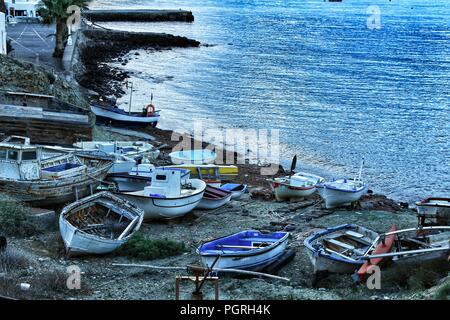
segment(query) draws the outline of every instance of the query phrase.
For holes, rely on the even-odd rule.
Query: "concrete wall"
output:
[[[6,41],[6,36],[7,38],[6,31],[6,17],[4,13],[0,13],[0,54],[5,54],[5,56],[7,52]]]

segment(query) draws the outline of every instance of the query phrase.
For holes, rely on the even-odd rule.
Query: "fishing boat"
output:
[[[213,163],[217,159],[217,154],[213,151],[206,149],[202,149],[198,150],[186,150],[173,152],[169,154],[170,157],[173,164],[192,164],[196,165],[209,164]]]
[[[247,190],[247,185],[243,184],[228,183],[223,185],[219,188],[221,189],[232,193],[231,199],[239,199]]]
[[[160,111],[154,109],[153,105],[149,105],[140,112],[128,112],[119,108],[115,106],[104,106],[96,104],[91,106],[91,110],[96,116],[97,120],[108,123],[112,122],[117,124],[138,126],[145,127],[149,126],[152,127],[156,127],[160,117]]]
[[[258,271],[273,263],[286,252],[288,241],[289,233],[285,232],[263,233],[259,231],[248,230],[213,240],[205,243],[198,247],[197,252],[201,257],[204,264],[210,268],[227,269],[237,269]]]
[[[145,214],[144,219],[170,219],[183,216],[193,210],[201,202],[206,187],[206,183],[198,179],[188,179],[182,184],[181,170],[155,169],[152,174],[150,186],[146,186],[143,190],[132,192],[123,192],[117,193],[119,196],[135,204],[139,207],[144,210]]]
[[[321,195],[325,202],[325,207],[328,209],[349,205],[354,202],[359,200],[367,191],[367,185],[363,181],[352,179],[340,179],[324,183],[322,188]]]
[[[359,173],[357,177],[353,179],[339,179],[328,182],[319,183],[318,185],[319,193],[324,201],[327,209],[350,205],[354,202],[358,201],[367,191],[367,187],[366,183],[361,180],[362,172],[364,164],[364,157],[363,157],[360,168]]]
[[[426,227],[412,228],[400,230],[392,230],[389,232],[378,236],[373,243],[371,247],[376,248],[385,243],[387,238],[392,238],[394,243],[391,250],[383,252],[369,251],[365,253],[363,257],[366,261],[364,265],[356,272],[361,280],[365,277],[370,266],[384,260],[390,260],[396,265],[408,265],[410,266],[426,262],[441,260],[446,261],[450,254],[450,226],[435,226],[433,227]]]
[[[326,271],[334,273],[352,273],[365,263],[363,256],[371,248],[374,241],[378,238],[379,234],[372,230],[355,224],[344,224],[315,232],[304,240],[304,244],[314,269],[314,273]]]
[[[450,221],[450,198],[440,197],[431,197],[423,200],[419,202],[416,202],[417,209],[417,213],[422,225],[425,223],[425,219],[432,219],[434,223],[445,225]]]
[[[293,175],[279,178],[275,178],[270,180],[273,192],[277,201],[282,201],[286,200],[295,201],[301,200],[312,195],[317,189],[317,184],[322,182],[325,180],[323,178],[309,173],[300,172]]]
[[[56,205],[74,200],[92,193],[105,177],[113,164],[115,158],[107,156],[96,156],[89,154],[79,154],[75,153],[57,154],[53,157],[42,158],[42,147],[30,144],[29,138],[16,136],[11,136],[0,143],[0,192],[6,193],[21,201],[28,202],[33,205]]]
[[[103,254],[111,252],[128,241],[133,234],[140,228],[144,215],[143,211],[134,205],[108,192],[101,192],[82,199],[67,206],[62,210],[59,220],[59,226],[61,235],[68,255],[85,254]]]
[[[140,164],[133,167],[129,173],[124,173],[108,174],[106,180],[115,184],[117,191],[122,192],[133,192],[137,191],[142,190],[146,187],[151,185],[151,178],[153,173],[156,168],[153,164]],[[181,183],[184,184],[190,177],[190,171],[188,170],[178,169],[174,168],[173,170],[177,170],[181,172]]]
[[[232,196],[232,192],[223,190],[219,188],[214,187],[210,185],[207,185],[204,193],[203,197],[196,208],[196,209],[200,209],[209,210],[216,209],[226,204],[231,200]]]
[[[143,141],[116,141],[112,142],[104,141],[92,141],[88,142],[79,142],[74,144],[74,147],[87,151],[92,150],[99,150],[107,154],[124,156],[133,159],[138,162],[142,162],[144,160],[148,162],[157,159],[160,153],[161,152],[151,144]],[[128,173],[129,171],[123,171]]]

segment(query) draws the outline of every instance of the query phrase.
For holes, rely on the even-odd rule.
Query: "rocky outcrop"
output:
[[[150,51],[169,49],[173,47],[198,47],[201,42],[183,37],[160,33],[144,33],[120,31],[97,29],[90,29],[82,31],[79,35],[77,52],[74,56],[74,61],[72,69],[78,82],[84,87],[100,93],[105,96],[115,95],[120,96],[124,94],[123,87],[123,83],[128,77],[128,73],[121,69],[109,66],[108,63],[114,61],[114,59],[122,59],[123,56],[132,50],[143,49]]]
[[[17,91],[55,96],[59,100],[87,110],[90,108],[75,84],[69,82],[60,75],[49,72],[31,63],[19,61],[0,54],[0,91]]]

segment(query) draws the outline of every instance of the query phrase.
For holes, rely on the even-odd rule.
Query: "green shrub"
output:
[[[5,235],[18,236],[28,236],[34,234],[36,231],[34,225],[29,222],[27,218],[27,209],[21,204],[13,200],[5,198],[1,198],[0,201],[0,233]]]
[[[165,258],[171,256],[178,255],[186,251],[186,248],[184,243],[166,239],[160,239],[154,240],[150,239],[141,233],[137,233],[125,244],[120,247],[116,252],[116,254],[129,257],[134,259],[141,260],[151,260]]]
[[[450,282],[447,282],[438,288],[435,294],[434,299],[439,300],[448,300],[450,296]]]

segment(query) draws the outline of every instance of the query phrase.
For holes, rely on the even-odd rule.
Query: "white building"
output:
[[[6,31],[6,17],[4,13],[0,12],[0,54],[7,54],[7,49],[6,40],[7,36]]]
[[[8,14],[13,17],[37,17],[36,8],[37,5],[39,1],[37,0],[6,0],[5,3],[8,10]]]

